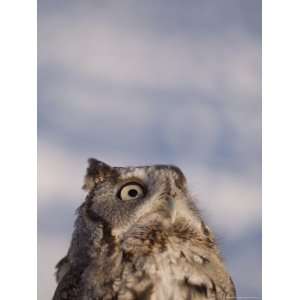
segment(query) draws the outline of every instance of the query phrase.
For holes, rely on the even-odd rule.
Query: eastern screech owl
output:
[[[112,167],[95,159],[90,159],[83,187],[88,193],[84,202],[79,208],[71,243],[68,253],[57,265],[56,275],[58,284],[53,299],[58,300],[106,300],[110,299],[129,300],[147,299],[152,300],[223,299],[235,299],[235,288],[230,276],[226,271],[215,242],[213,235],[200,216],[187,189],[186,179],[180,169],[174,166],[160,165],[137,167]]]

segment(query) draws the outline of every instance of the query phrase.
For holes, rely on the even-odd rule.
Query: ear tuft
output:
[[[88,166],[84,180],[84,184],[82,188],[87,191],[90,191],[95,185],[98,182],[104,181],[105,177],[106,177],[111,173],[113,168],[107,164],[94,158],[89,158],[88,161]]]

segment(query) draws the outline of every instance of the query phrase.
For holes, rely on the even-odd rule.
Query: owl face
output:
[[[88,217],[94,222],[99,222],[108,224],[111,228],[119,228],[127,225],[134,220],[163,210],[165,214],[171,214],[174,199],[180,195],[183,197],[186,191],[186,181],[184,175],[177,167],[165,165],[158,165],[139,167],[112,167],[95,159],[89,159],[89,164],[83,188],[89,192],[85,205]]]

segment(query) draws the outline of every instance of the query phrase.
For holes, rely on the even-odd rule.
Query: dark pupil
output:
[[[132,189],[128,191],[128,195],[132,197],[136,197],[138,193],[138,191],[134,189]]]

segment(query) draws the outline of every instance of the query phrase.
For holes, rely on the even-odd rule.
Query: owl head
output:
[[[186,178],[178,167],[169,165],[161,165],[130,167],[114,167],[92,158],[88,160],[88,166],[85,178],[83,189],[89,192],[85,202],[86,213],[92,222],[100,222],[109,226],[115,232],[123,232],[135,223],[156,216],[174,223],[179,218],[184,218],[190,221],[197,221],[198,215],[195,207],[187,190]]]

